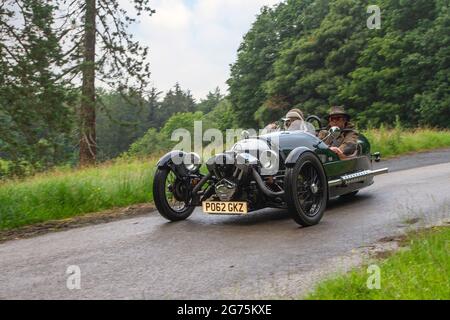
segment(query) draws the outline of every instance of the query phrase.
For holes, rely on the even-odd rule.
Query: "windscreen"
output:
[[[287,131],[300,131],[307,132],[313,134],[315,134],[316,133],[315,128],[312,124],[303,120],[296,120],[289,124],[290,125],[286,128],[284,129]]]

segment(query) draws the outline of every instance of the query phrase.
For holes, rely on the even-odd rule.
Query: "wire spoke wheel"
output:
[[[318,223],[321,219],[325,210],[328,197],[328,191],[326,175],[321,162],[312,152],[305,152],[299,157],[294,166],[287,169],[285,179],[285,197],[288,209],[293,219],[302,226],[310,226]]]
[[[319,212],[320,208],[321,201],[323,194],[322,190],[323,190],[317,169],[309,162],[305,162],[301,168],[297,178],[297,193],[300,204],[302,208],[306,215],[313,217]]]
[[[175,211],[180,212],[184,211],[187,206],[187,199],[186,201],[187,191],[181,181],[177,179],[173,171],[170,171],[167,176],[165,184],[165,193],[167,202],[170,208]]]
[[[155,174],[153,186],[153,194],[156,208],[162,216],[171,221],[178,221],[187,219],[192,213],[194,209],[194,206],[190,205],[190,191],[188,186],[180,179],[176,175],[170,168],[158,168]]]

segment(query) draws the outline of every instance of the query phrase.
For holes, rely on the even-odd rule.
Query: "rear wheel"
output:
[[[291,217],[299,224],[303,226],[309,226],[317,224],[321,219],[324,213],[326,207],[328,196],[327,180],[324,170],[320,161],[314,154],[307,152],[300,156],[293,168],[288,168],[286,172],[285,183],[285,190],[286,200]]]
[[[188,190],[184,183],[179,179],[178,179],[173,171],[169,169],[162,169],[158,168],[155,174],[153,188],[154,201],[157,209],[162,216],[171,221],[178,221],[187,219],[192,213],[195,207],[188,205]]]

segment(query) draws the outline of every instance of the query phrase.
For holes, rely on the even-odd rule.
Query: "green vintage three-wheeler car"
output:
[[[207,173],[202,174],[200,170],[200,158],[197,154],[178,151],[172,151],[161,158],[158,163],[153,185],[154,199],[157,208],[161,215],[171,221],[183,220],[189,217],[196,206],[202,206],[203,211],[210,214],[225,214],[244,215],[259,209],[271,207],[287,209],[294,220],[302,226],[310,226],[318,223],[322,218],[329,199],[340,196],[352,197],[361,189],[371,185],[375,175],[386,173],[388,169],[372,170],[372,160],[379,161],[380,157],[379,153],[371,154],[369,141],[360,133],[356,152],[349,159],[342,160],[322,141],[316,136],[317,130],[311,124],[317,117],[312,116],[287,130],[273,132],[254,137],[247,136],[235,144],[231,150],[215,155],[206,162]],[[334,127],[329,130],[329,136],[338,137],[340,133],[339,128]]]

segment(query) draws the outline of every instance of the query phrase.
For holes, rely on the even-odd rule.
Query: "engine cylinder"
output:
[[[226,179],[222,179],[219,183],[216,184],[215,188],[216,194],[222,202],[223,201],[228,201],[232,200],[233,197],[236,192],[237,187],[236,183],[233,182]]]

